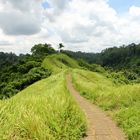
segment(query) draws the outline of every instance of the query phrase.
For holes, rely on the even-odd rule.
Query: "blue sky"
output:
[[[50,6],[47,1],[46,1],[42,3],[43,8],[45,9],[50,7]]]
[[[131,5],[140,6],[140,0],[109,0],[108,2],[110,6],[116,10],[117,12],[121,14],[122,13],[124,13],[128,11],[129,9],[129,7],[133,6]],[[44,9],[49,8],[50,7],[47,1],[45,2],[43,2],[42,5]]]
[[[114,8],[118,13],[123,13],[128,11],[129,9],[129,7],[133,6],[131,5],[140,6],[140,0],[109,0],[109,2],[108,2],[110,6]]]

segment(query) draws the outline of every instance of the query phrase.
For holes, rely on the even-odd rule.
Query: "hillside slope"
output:
[[[92,102],[108,112],[108,113],[118,124],[124,131],[130,140],[139,140],[140,124],[139,125],[140,120],[139,115],[140,117],[139,107],[140,109],[140,97],[139,95],[140,91],[139,84],[128,85],[123,83],[114,82],[115,79],[107,78],[105,72],[100,73],[92,72],[88,70],[84,70],[79,66],[77,61],[63,54],[54,54],[46,57],[42,64],[43,67],[49,69],[53,73],[50,77],[40,81],[28,87],[13,97],[7,100],[0,100],[0,124],[1,128],[0,133],[0,139],[15,140],[23,139],[24,140],[28,139],[35,140],[33,139],[42,140],[48,139],[55,140],[65,140],[69,139],[72,140],[76,140],[80,139],[84,134],[85,136],[86,124],[85,117],[83,113],[69,93],[66,87],[66,73],[69,71],[72,75],[74,84],[77,89],[81,94]]]
[[[79,66],[77,61],[64,54],[55,54],[53,55],[47,56],[44,60],[42,64],[43,67],[48,69],[52,71],[53,73],[57,73],[69,68],[80,68],[80,66]]]
[[[78,140],[85,133],[86,125],[83,113],[81,111],[71,96],[66,88],[65,73],[63,72],[46,79],[40,81],[30,86],[24,90],[13,97],[7,100],[0,101],[0,140],[21,140],[19,139],[26,140],[44,140],[48,139],[53,140]]]

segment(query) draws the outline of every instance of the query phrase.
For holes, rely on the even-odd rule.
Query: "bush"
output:
[[[25,77],[18,82],[19,83],[21,84],[19,85],[17,85],[19,84],[15,85],[20,87],[20,91],[21,90],[37,81],[42,79],[45,78],[46,78],[51,75],[51,72],[48,70],[41,67],[37,67],[32,69],[24,76]]]
[[[123,72],[108,72],[107,77],[107,78],[111,78],[115,84],[119,84],[117,83],[124,84],[128,84],[129,82],[129,81],[125,76]]]
[[[137,74],[133,72],[127,71],[125,69],[124,74],[127,78],[129,80],[136,80],[137,78]]]
[[[101,66],[97,64],[92,64],[92,67],[95,72],[97,72],[104,73],[105,71],[105,69]]]
[[[2,83],[0,86],[1,96],[0,98],[2,98],[0,99],[10,97],[14,95],[18,92],[22,90],[28,86],[39,80],[44,79],[42,78],[46,78],[51,75],[51,72],[48,70],[41,67],[37,67],[33,68],[26,74],[19,79],[15,79],[14,81],[10,82],[6,85],[6,83]]]
[[[2,89],[2,96],[3,94],[2,98],[5,98],[10,97],[17,93],[19,90],[15,89],[15,88],[11,83],[9,84],[5,87]]]
[[[27,73],[28,71],[29,73],[29,70],[35,67],[41,66],[40,65],[40,63],[38,62],[32,61],[28,61],[28,62],[22,65],[18,66],[18,71],[23,74]]]
[[[80,66],[91,71],[96,72],[104,73],[105,71],[105,69],[99,65],[97,64],[90,64],[84,61],[84,60],[80,60],[78,61]]]

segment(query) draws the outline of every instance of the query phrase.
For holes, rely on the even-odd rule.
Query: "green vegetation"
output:
[[[116,47],[108,48],[104,50],[100,53],[89,53],[81,52],[63,51],[63,52],[72,57],[79,60],[80,59],[82,59],[91,64],[95,63],[101,65],[107,69],[111,69],[114,71],[120,71],[120,70],[125,73],[127,77],[128,74],[129,80],[135,80],[139,77],[140,77],[140,44],[135,44],[133,43],[127,46],[124,45],[119,47],[119,48]],[[140,81],[140,80],[136,80],[138,81]]]
[[[139,107],[140,109],[140,84],[138,84],[128,85],[124,83],[122,85],[120,82],[114,83],[114,78],[108,78],[102,74],[81,70],[75,69],[77,70],[73,70],[72,75],[73,73],[73,81],[75,85],[76,88],[80,91],[81,95],[85,97],[91,101],[93,103],[99,106],[108,112],[118,123],[118,124],[124,131],[130,140],[139,140],[140,138],[140,112]],[[122,81],[121,78],[120,81]]]
[[[7,100],[0,101],[0,139],[3,140],[21,140],[19,139],[26,140],[44,140],[48,139],[55,140],[77,140],[81,138],[85,133],[86,125],[83,113],[82,113],[77,105],[69,93],[66,88],[65,73],[59,73],[59,74],[52,76],[49,78],[40,81],[27,88],[13,97]]]
[[[61,53],[62,49],[63,47],[64,49],[64,45],[61,43],[59,43],[59,48],[58,48]]]
[[[48,139],[55,140],[64,140],[68,139],[73,140],[77,140],[84,136],[86,129],[86,125],[85,116],[69,93],[66,87],[66,83],[65,79],[66,71],[69,67],[74,68],[74,67],[79,68],[78,63],[74,60],[63,54],[51,50],[54,50],[46,45],[40,44],[36,45],[32,48],[32,55],[23,55],[17,56],[13,54],[9,54],[17,60],[14,62],[9,59],[7,60],[11,62],[8,64],[2,64],[5,68],[1,70],[0,80],[3,81],[1,85],[0,90],[5,92],[0,92],[2,98],[6,97],[10,97],[10,99],[0,101],[0,138],[2,140],[20,140],[18,139],[27,140],[27,139],[34,140],[44,140]],[[49,77],[52,72],[54,74],[50,77],[40,81],[30,86],[29,85],[43,78]],[[53,53],[57,53],[55,55],[48,55]],[[17,93],[19,93],[15,96],[11,97]],[[59,73],[55,76],[54,73]],[[45,56],[47,58],[44,60]],[[18,91],[23,90],[20,92]]]
[[[51,55],[47,57],[46,56],[46,60],[45,58],[42,64],[42,67],[47,68],[54,73],[57,73],[69,68],[80,68],[80,65],[79,67],[78,62],[64,54],[60,54],[62,53],[58,54]]]
[[[33,47],[31,49],[32,54],[36,56],[43,57],[47,56],[48,55],[56,53],[56,52],[51,46],[51,44],[38,44]]]
[[[81,59],[79,60],[78,61],[79,67],[80,65],[83,69],[88,70],[95,72],[104,73],[105,71],[105,69],[99,65],[97,64],[90,64],[85,61]]]
[[[46,78],[51,75],[51,71],[50,71],[46,68],[41,67],[42,63],[42,62],[47,55],[52,54],[57,52],[48,44],[37,44],[39,45],[35,45],[31,50],[32,54],[31,55],[27,54],[25,55],[21,54],[18,56],[12,53],[0,53],[0,64],[1,68],[0,73],[0,99],[3,99],[8,98],[14,95],[28,86],[41,79]]]
[[[114,47],[114,48],[107,49],[98,54],[66,51],[61,50],[60,52],[55,51],[50,44],[37,44],[31,50],[32,54],[27,54],[25,55],[21,54],[18,56],[12,53],[0,53],[0,99],[6,99],[4,100],[0,100],[0,139],[5,140],[28,140],[26,139],[35,140],[44,140],[48,139],[55,140],[77,140],[85,135],[86,125],[85,117],[76,103],[67,90],[65,77],[68,70],[72,73],[73,82],[76,88],[80,91],[81,95],[88,99],[93,103],[99,106],[107,112],[118,124],[124,131],[130,140],[140,140],[140,110],[139,112],[140,104],[140,68],[139,64],[140,58],[139,52],[140,52],[139,45],[132,44],[127,46],[123,46],[119,48]],[[64,47],[62,43],[58,44],[60,49]],[[77,61],[72,58],[77,58]]]

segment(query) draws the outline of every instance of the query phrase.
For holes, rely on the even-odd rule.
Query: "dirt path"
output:
[[[70,74],[66,76],[67,80],[67,87],[71,93],[74,97],[81,108],[85,113],[87,118],[88,126],[87,137],[84,138],[84,140],[125,140],[125,135],[123,133],[116,125],[108,116],[106,116],[105,112],[104,112],[96,106],[91,103],[87,100],[81,96],[80,95],[78,91],[76,91],[72,83],[71,75]]]

